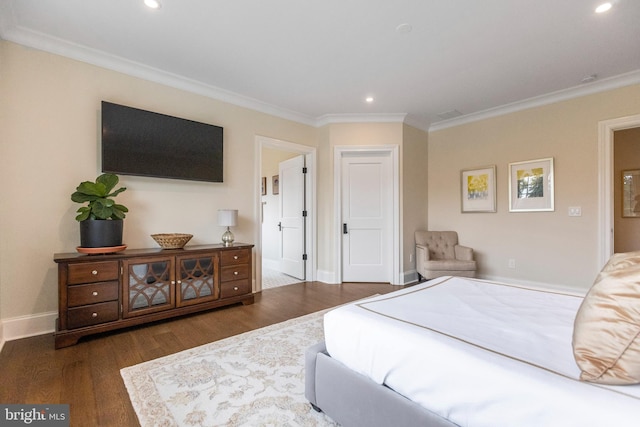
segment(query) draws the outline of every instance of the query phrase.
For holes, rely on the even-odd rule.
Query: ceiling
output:
[[[163,0],[161,9],[151,10],[138,0],[0,0],[0,38],[58,54],[313,125],[351,119],[384,121],[398,119],[427,130],[452,115],[462,115],[454,121],[508,109],[640,82],[640,0],[613,0],[613,9],[600,15],[594,12],[599,0],[268,0]],[[598,75],[594,82],[583,82],[585,76]],[[369,95],[374,101],[364,102]]]

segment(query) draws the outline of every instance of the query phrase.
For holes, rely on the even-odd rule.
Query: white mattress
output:
[[[571,343],[574,318],[583,296],[550,292],[474,279],[443,277],[419,285],[338,308],[327,313],[324,318],[325,338],[329,355],[378,383],[386,385],[424,407],[462,426],[563,426],[640,426],[640,385],[626,386],[602,386],[579,381],[579,370],[573,358]]]

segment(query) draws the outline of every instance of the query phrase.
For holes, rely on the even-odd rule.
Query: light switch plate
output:
[[[578,217],[582,215],[581,208],[582,207],[569,207],[568,210],[568,215],[574,217]]]

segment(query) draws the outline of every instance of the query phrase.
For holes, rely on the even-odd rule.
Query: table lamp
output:
[[[234,241],[234,236],[229,227],[236,226],[237,224],[238,210],[230,209],[219,209],[218,212],[218,218],[217,216],[219,226],[228,227],[222,236],[222,243],[226,246],[232,246]]]

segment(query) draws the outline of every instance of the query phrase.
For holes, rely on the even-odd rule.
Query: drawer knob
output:
[[[233,289],[236,291],[240,289],[236,286],[235,285]]]
[[[234,271],[234,275],[238,275],[240,273],[238,271]]]
[[[91,318],[96,318],[98,317],[98,313],[94,312],[93,312],[91,316],[93,317]]]
[[[98,292],[97,291],[93,291],[92,294],[94,296],[98,296]]]
[[[234,259],[237,260],[239,258],[236,254],[236,256],[234,256]]]
[[[98,273],[98,271],[96,270],[92,270],[91,274],[93,275],[97,275]]]

